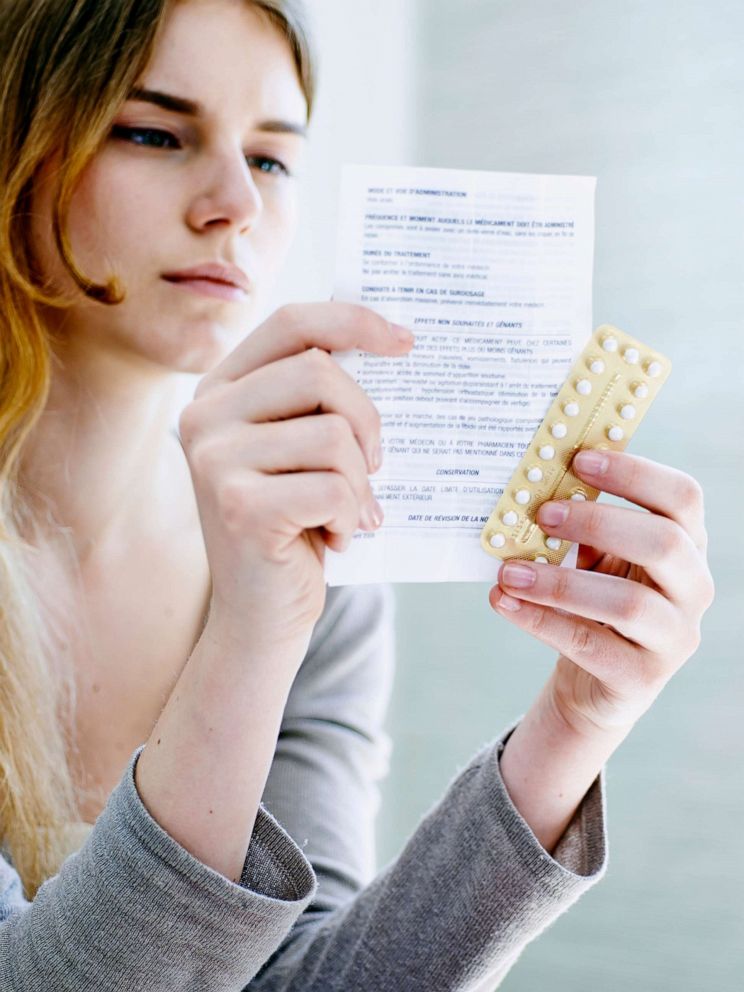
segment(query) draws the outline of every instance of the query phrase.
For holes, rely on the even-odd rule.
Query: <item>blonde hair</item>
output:
[[[40,885],[57,872],[67,853],[66,830],[80,815],[67,752],[73,748],[75,677],[54,656],[51,611],[44,611],[33,581],[33,566],[38,550],[29,539],[37,524],[18,475],[22,449],[47,404],[52,373],[52,330],[42,322],[43,307],[64,308],[72,302],[46,294],[33,253],[29,227],[31,196],[36,177],[53,154],[61,152],[52,222],[55,245],[67,270],[85,296],[110,306],[124,299],[116,278],[97,286],[75,264],[66,228],[71,198],[83,170],[107,138],[114,116],[152,57],[171,3],[185,0],[4,0],[0,28],[0,383],[0,844],[21,878],[26,898],[33,899]],[[311,118],[316,84],[316,59],[302,0],[245,0],[283,33],[291,48]]]

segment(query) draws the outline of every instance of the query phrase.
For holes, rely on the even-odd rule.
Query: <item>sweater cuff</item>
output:
[[[99,956],[91,954],[90,973],[95,973],[103,962],[113,957],[121,964],[141,959],[143,935],[153,956],[168,975],[196,977],[215,988],[243,986],[276,949],[314,896],[318,885],[313,868],[293,839],[263,806],[259,807],[239,883],[234,882],[197,859],[160,826],[144,805],[135,785],[135,767],[145,744],[135,749],[124,773],[95,824],[83,849],[64,863],[59,876],[82,874],[92,912],[87,922],[91,948],[101,941],[101,930],[110,938],[112,922],[120,915],[116,948],[108,948]]]
[[[525,864],[538,875],[590,885],[601,879],[607,870],[608,850],[605,765],[601,770],[586,793],[551,855],[543,847],[524,818],[516,807],[506,787],[501,773],[500,758],[509,738],[524,717],[520,717],[506,729],[492,747],[496,770],[495,785],[507,835]]]
[[[136,764],[145,746],[141,745],[134,751],[122,780],[112,794],[110,802],[113,814],[150,853],[186,879],[196,882],[204,892],[234,901],[236,906],[245,905],[246,889],[265,900],[267,906],[273,902],[288,903],[290,912],[304,904],[314,893],[316,881],[313,869],[297,844],[261,803],[258,808],[255,822],[239,883],[235,883],[193,856],[174,839],[150,814],[138,793],[135,781]]]

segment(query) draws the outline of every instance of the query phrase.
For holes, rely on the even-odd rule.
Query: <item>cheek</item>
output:
[[[264,209],[259,230],[260,250],[267,270],[274,270],[282,264],[289,252],[296,234],[299,217],[297,193],[292,189],[277,196],[264,195]]]
[[[142,254],[142,246],[149,243],[153,227],[158,223],[157,210],[163,206],[162,201],[144,202],[149,184],[133,181],[130,167],[117,168],[105,151],[88,165],[79,179],[71,201],[67,224],[67,231],[75,261],[88,277],[100,281],[109,277],[118,257],[128,258],[132,253]],[[58,173],[54,159],[38,177],[32,203],[31,235],[35,253],[43,273],[53,291],[59,293],[76,292],[75,284],[65,268],[54,244],[52,228],[52,206],[57,195],[55,177]],[[143,230],[149,224],[150,236]]]
[[[70,236],[78,258],[88,271],[103,275],[118,257],[129,258],[133,253],[141,255],[159,224],[158,211],[164,209],[164,198],[146,195],[152,184],[134,181],[131,165],[124,163],[116,168],[104,154],[86,171],[73,199],[70,214]]]

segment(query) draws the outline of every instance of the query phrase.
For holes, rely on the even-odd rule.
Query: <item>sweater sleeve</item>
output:
[[[259,808],[241,877],[237,884],[199,861],[158,825],[139,798],[133,773],[144,744],[133,752],[125,772],[80,850],[64,861],[58,874],[44,882],[31,903],[24,898],[18,875],[10,862],[0,857],[0,988],[5,992],[37,992],[41,988],[64,992],[173,992],[235,992],[243,987],[281,942],[310,901],[318,885],[311,866],[292,839],[263,806]]]
[[[500,773],[499,755],[522,716],[471,758],[419,824],[400,855],[379,873],[374,868],[373,821],[378,805],[377,782],[387,769],[390,743],[382,727],[392,673],[392,595],[385,586],[332,587],[336,597],[294,684],[263,800],[302,848],[317,874],[318,890],[285,939],[244,992],[385,992],[405,988],[407,992],[493,992],[527,945],[604,876],[608,865],[604,767],[589,789],[552,856],[544,850],[510,798]]]

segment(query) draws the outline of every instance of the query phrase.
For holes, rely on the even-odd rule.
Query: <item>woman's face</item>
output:
[[[55,160],[47,164],[36,190],[32,236],[43,270],[54,290],[73,290],[79,300],[64,317],[60,334],[75,347],[102,349],[176,371],[204,372],[213,366],[255,326],[257,314],[289,250],[296,226],[297,182],[294,174],[300,164],[305,139],[284,126],[304,128],[306,104],[287,39],[244,0],[187,0],[173,4],[152,61],[136,84],[139,89],[163,93],[201,105],[200,115],[183,114],[142,99],[128,100],[118,111],[109,139],[87,167],[72,201],[69,225],[73,254],[85,275],[101,283],[115,272],[126,290],[126,301],[112,307],[84,298],[64,269],[52,243],[51,214]],[[230,263],[244,270],[251,284],[238,300],[217,299],[165,280],[162,275],[209,262]]]

